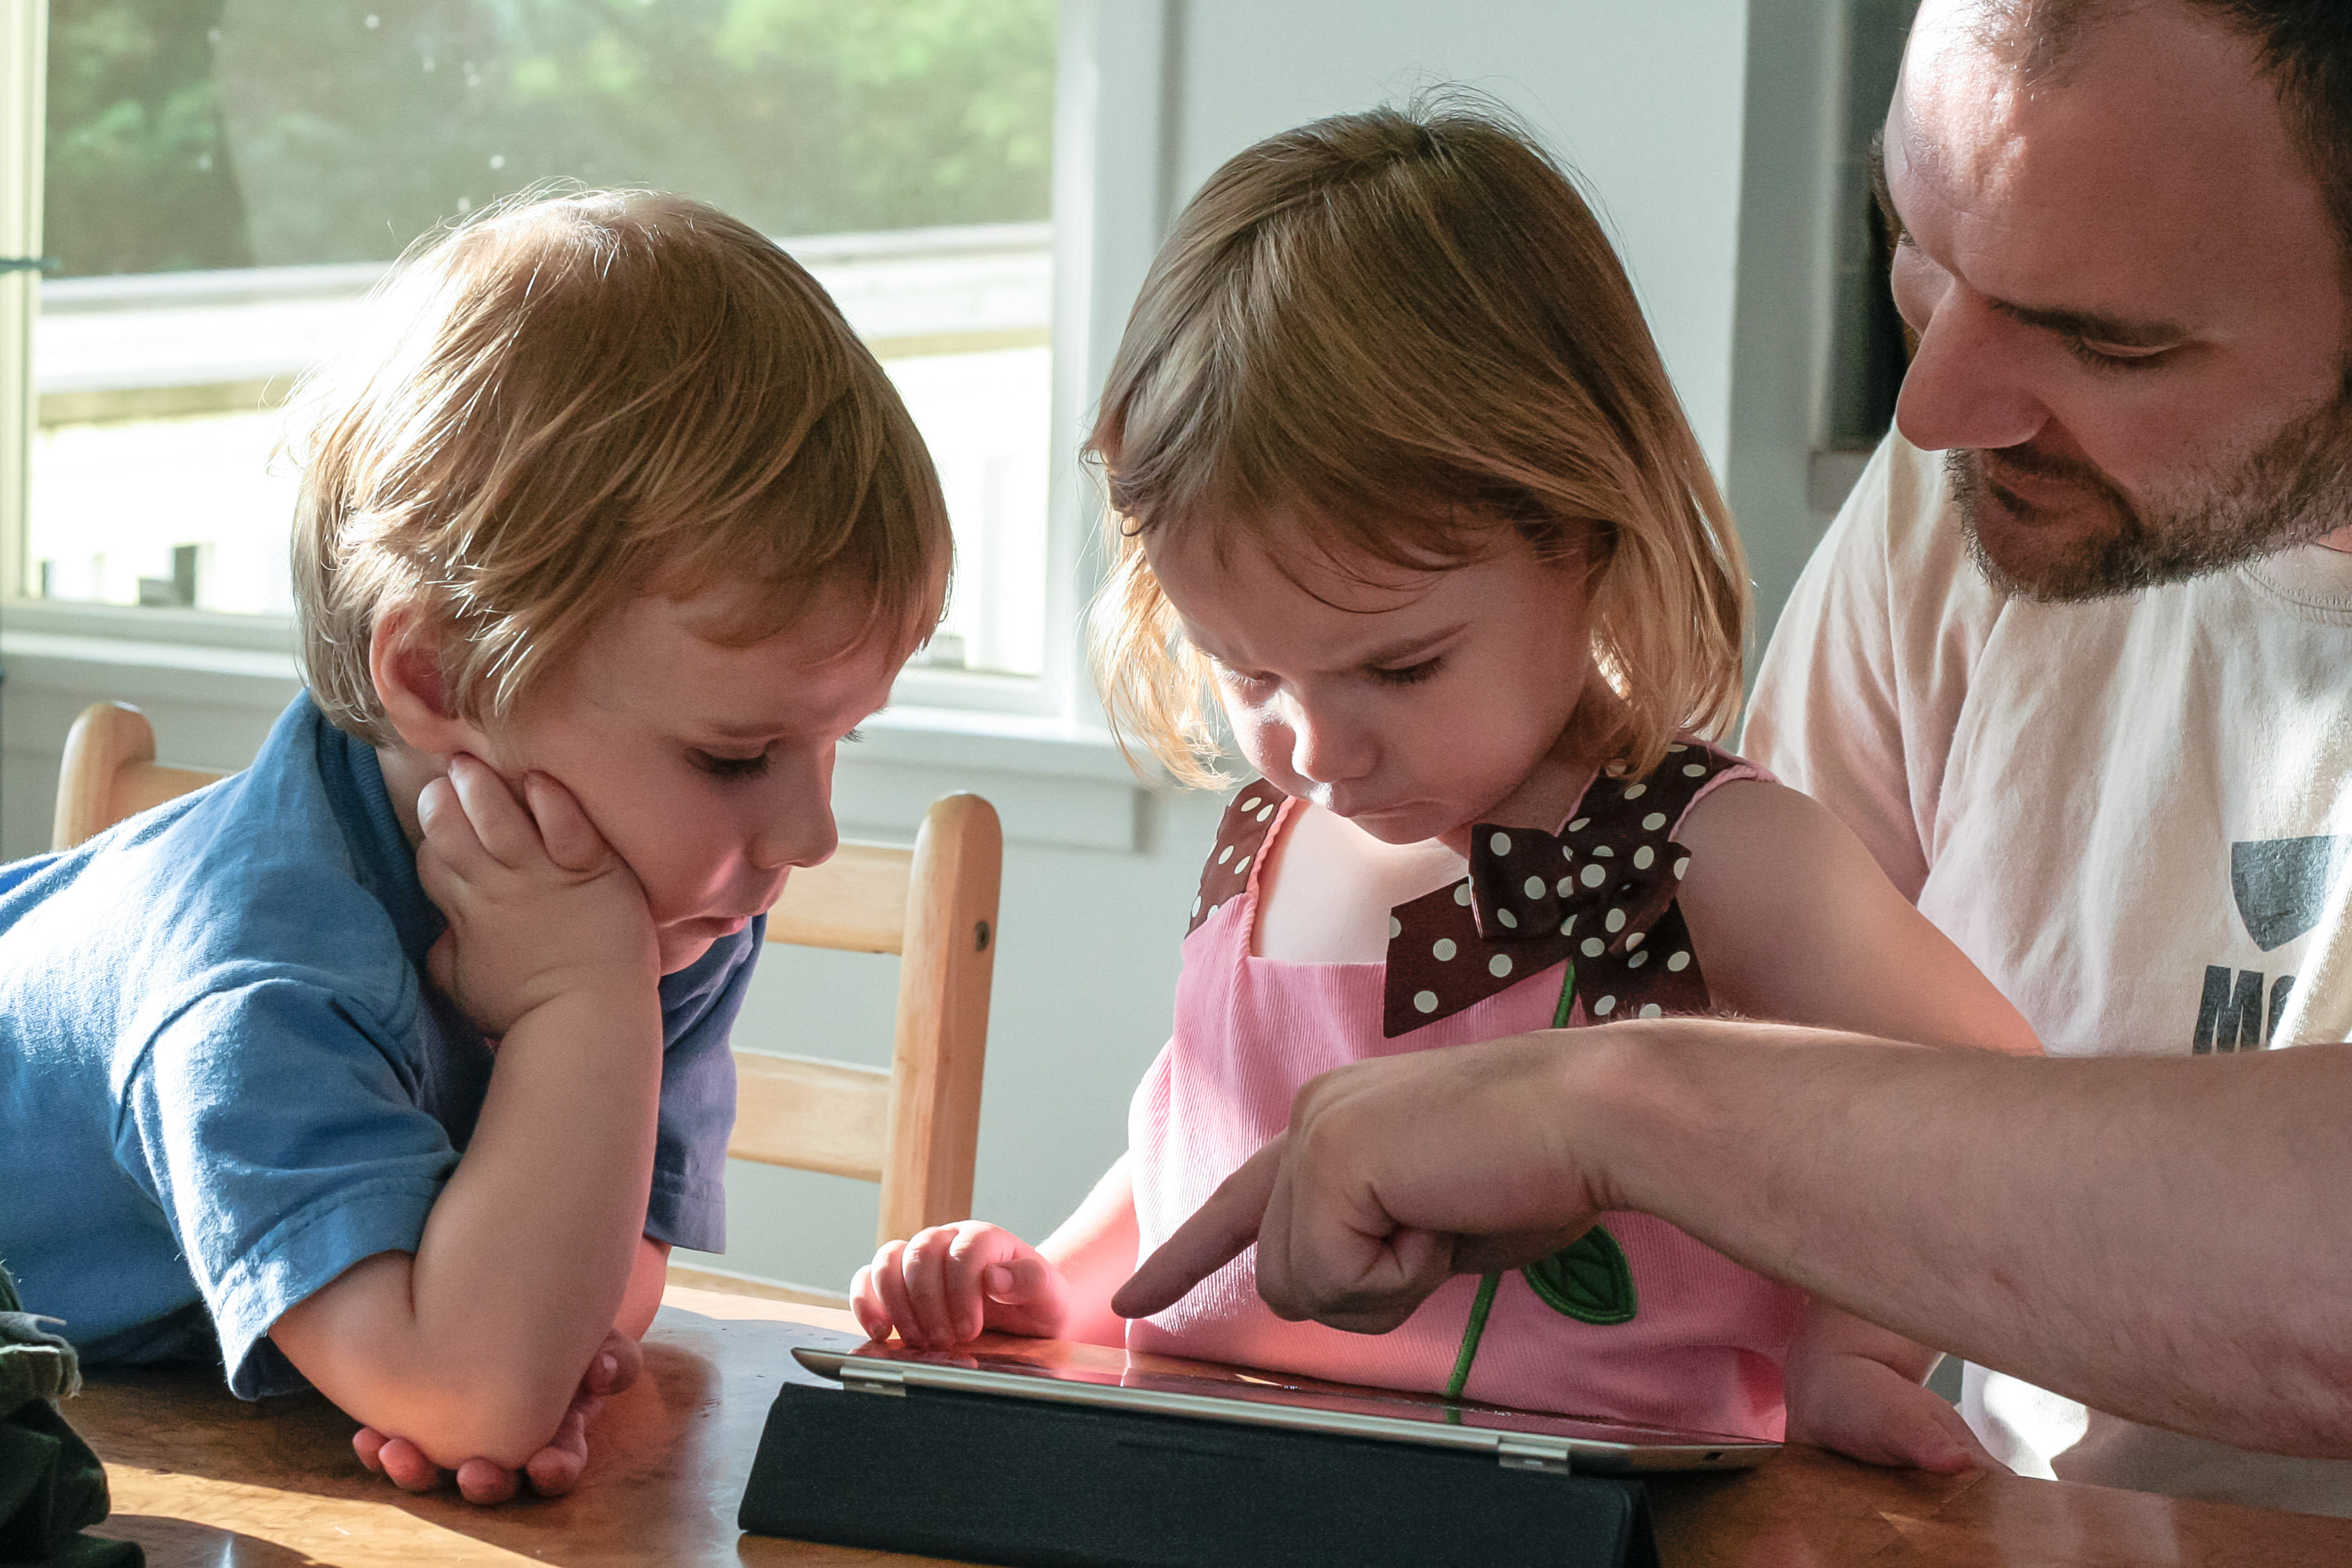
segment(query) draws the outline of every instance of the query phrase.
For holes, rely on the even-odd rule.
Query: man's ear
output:
[[[478,729],[458,714],[443,671],[444,635],[411,606],[394,606],[378,615],[372,630],[370,655],[371,679],[387,723],[407,747],[417,752],[445,758],[459,752],[479,753],[484,744]]]

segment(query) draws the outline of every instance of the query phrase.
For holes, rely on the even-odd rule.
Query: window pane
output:
[[[274,410],[301,370],[333,344],[353,304],[413,238],[499,197],[551,179],[664,187],[709,200],[779,237],[825,282],[898,381],[940,462],[959,537],[961,583],[941,661],[1031,672],[1040,667],[1050,265],[1047,201],[1055,5],[1046,0],[52,0],[46,249],[63,265],[45,286],[35,371],[41,395],[27,581],[47,596],[284,614],[284,550],[295,476],[269,459],[279,434]]]

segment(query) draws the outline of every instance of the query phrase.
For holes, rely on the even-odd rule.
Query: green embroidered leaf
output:
[[[1580,1321],[1603,1326],[1621,1324],[1633,1320],[1639,1307],[1630,1266],[1621,1247],[1606,1227],[1597,1225],[1570,1247],[1519,1271],[1538,1298],[1555,1311]]]

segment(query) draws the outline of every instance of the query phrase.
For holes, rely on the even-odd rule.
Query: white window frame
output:
[[[1104,727],[1083,653],[1082,612],[1100,580],[1097,501],[1076,452],[1130,304],[1171,213],[1172,130],[1161,114],[1175,16],[1169,0],[1062,0],[1059,13],[1055,135],[1052,446],[1046,541],[1048,632],[1038,678],[913,667],[899,678],[892,705],[842,759],[836,789],[845,831],[909,832],[933,794],[972,787],[997,802],[1012,838],[1135,852],[1146,847],[1140,784]],[[206,674],[222,678],[216,694],[247,703],[281,702],[294,677],[292,626],[284,620],[169,609],[65,603],[26,597],[24,577],[30,444],[37,411],[29,363],[38,277],[0,273],[0,648],[13,693],[98,691],[132,701],[172,702]],[[0,121],[0,256],[39,255],[47,0],[0,0],[0,100],[14,107]]]

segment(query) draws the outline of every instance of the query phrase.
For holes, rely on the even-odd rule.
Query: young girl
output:
[[[1257,1300],[1249,1252],[1156,1318],[1124,1324],[1108,1308],[1114,1288],[1244,1160],[1285,1127],[1293,1094],[1313,1075],[1360,1058],[1622,1018],[1723,1008],[1943,1045],[2036,1049],[2020,1016],[1886,882],[1861,846],[1821,808],[1706,742],[1737,707],[1747,595],[1730,523],[1608,242],[1567,179],[1528,139],[1486,116],[1457,110],[1339,116],[1266,141],[1226,163],[1184,212],[1146,284],[1112,373],[1093,440],[1118,517],[1115,574],[1097,612],[1097,667],[1113,720],[1190,783],[1211,781],[1211,691],[1256,776],[1234,794],[1193,905],[1172,1037],[1132,1102],[1129,1152],[1042,1249],[971,1221],[886,1247],[852,1288],[866,1331],[940,1347],[990,1329],[1070,1338],[1544,1409],[1829,1445],[1865,1458],[1957,1469],[1980,1456],[1954,1411],[1917,1385],[1934,1353],[1776,1286],[1648,1215],[1620,1214],[1548,1262],[1506,1278],[1457,1278],[1382,1337],[1278,1320]]]

